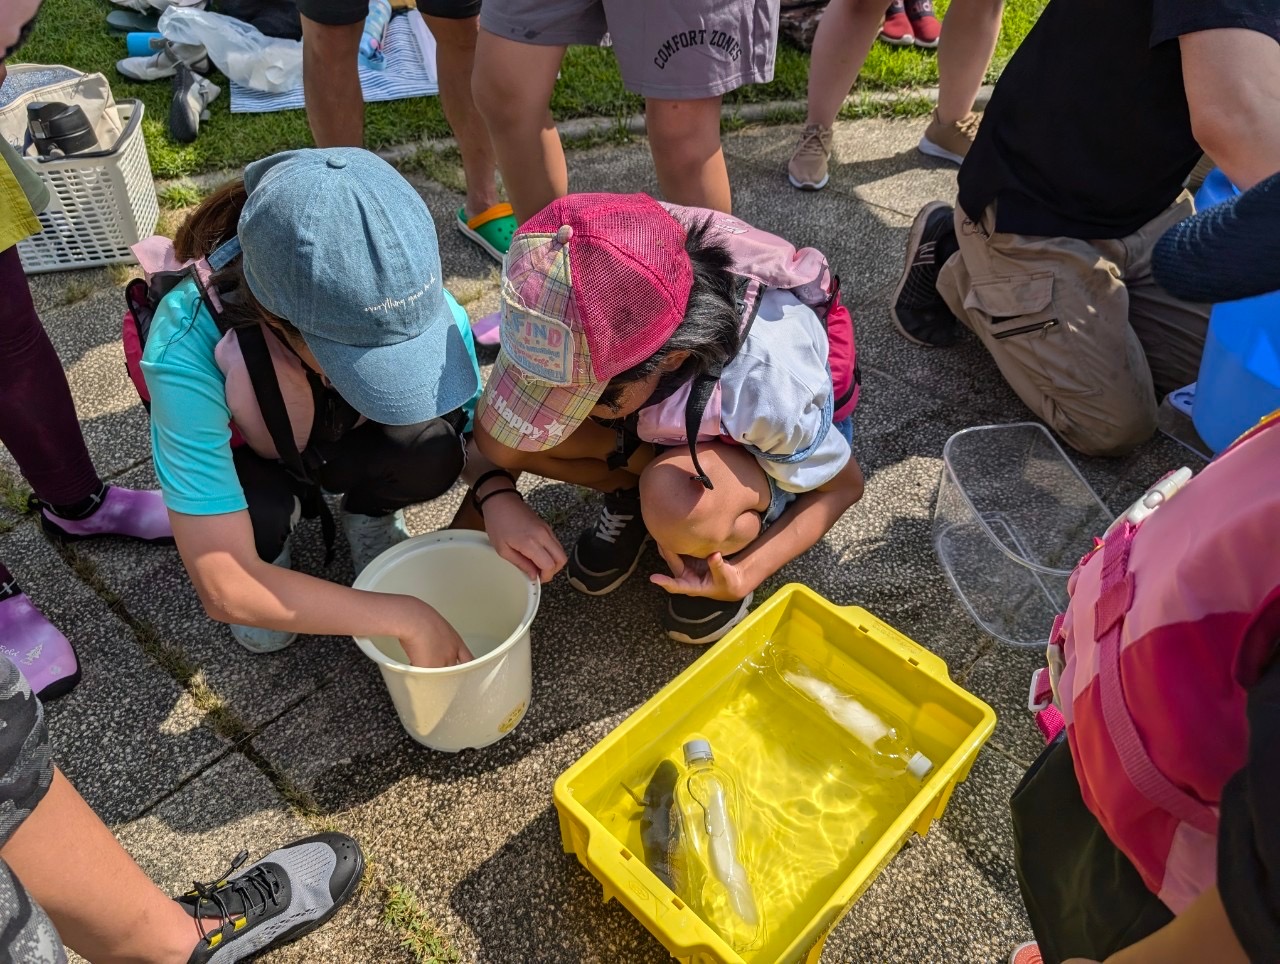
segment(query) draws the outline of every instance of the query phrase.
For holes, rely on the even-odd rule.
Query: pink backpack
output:
[[[1070,605],[1054,624],[1049,650],[1049,683],[1040,682],[1040,700],[1056,694],[1084,802],[1119,849],[1131,860],[1150,890],[1177,914],[1215,883],[1219,802],[1224,784],[1244,765],[1247,749],[1246,692],[1274,656],[1280,629],[1280,491],[1275,479],[1280,460],[1280,417],[1275,416],[1233,444],[1192,480],[1188,469],[1164,479],[1119,520],[1077,568],[1069,581]]]
[[[788,291],[815,312],[826,328],[828,340],[828,363],[833,383],[832,422],[840,422],[852,413],[859,399],[861,378],[857,363],[852,316],[841,300],[839,276],[833,274],[825,256],[814,248],[798,249],[783,239],[753,227],[729,215],[706,209],[683,207],[663,203],[663,207],[682,224],[690,227],[710,219],[715,229],[714,239],[726,246],[733,260],[729,271],[740,278],[739,299],[742,338],[744,343],[765,292],[770,288]],[[720,438],[720,371],[694,379],[660,404],[640,410],[637,431],[642,439],[669,444],[689,444],[698,480],[709,489],[713,487],[697,461],[696,442]]]

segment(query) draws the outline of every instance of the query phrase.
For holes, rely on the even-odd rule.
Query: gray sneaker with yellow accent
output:
[[[358,843],[349,836],[331,832],[307,837],[282,847],[245,869],[239,869],[249,855],[242,850],[223,877],[212,883],[196,883],[193,890],[175,899],[192,918],[200,936],[188,964],[235,964],[295,941],[325,924],[354,895],[364,871],[364,859]],[[216,920],[215,929],[204,930]]]

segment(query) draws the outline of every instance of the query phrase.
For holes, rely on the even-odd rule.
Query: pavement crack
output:
[[[175,791],[233,752],[239,752],[271,783],[292,812],[315,830],[332,829],[310,792],[277,767],[251,743],[253,738],[327,684],[281,708],[279,713],[255,727],[248,725],[209,682],[201,668],[190,660],[184,652],[164,638],[150,622],[134,615],[121,598],[103,579],[95,562],[69,545],[55,543],[55,548],[78,579],[96,595],[110,611],[128,627],[143,652],[185,690],[216,733],[229,743],[228,751],[182,782]]]

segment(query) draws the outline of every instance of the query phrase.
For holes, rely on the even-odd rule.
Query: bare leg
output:
[[[59,770],[46,795],[0,850],[0,855],[48,914],[66,945],[96,964],[186,964],[199,938],[195,923],[178,904],[163,894],[132,860]],[[85,889],[94,884],[91,896]]]
[[[806,124],[829,127],[834,123],[844,99],[849,93],[877,35],[886,4],[881,0],[832,0],[823,15],[815,36],[808,82],[808,113]]]
[[[487,126],[504,183],[518,222],[523,222],[568,190],[567,168],[563,148],[548,106],[565,47],[518,43],[480,29],[472,78],[472,95]]]
[[[971,111],[995,49],[1001,25],[1003,0],[954,0],[945,15],[938,51],[939,86],[938,119],[943,125],[951,125],[962,119]]]
[[[364,106],[357,69],[359,44],[363,29],[363,22],[338,26],[321,24],[302,16],[304,93],[308,121],[317,147],[363,146]]]
[[[646,103],[646,126],[660,187],[667,200],[677,204],[715,209],[727,213],[731,212],[731,192],[720,136],[721,97],[691,100],[668,100],[649,98]]]
[[[496,162],[488,130],[473,100],[471,87],[478,32],[478,18],[452,19],[426,16],[425,20],[437,43],[437,63],[441,104],[459,147],[465,176],[466,188],[465,212],[468,217],[479,215],[499,202],[496,180]]]
[[[713,442],[698,447],[699,462],[713,481],[715,488],[708,490],[694,478],[692,460],[686,448],[673,449],[654,459],[641,474],[641,505],[646,527],[656,542],[669,553],[703,559],[716,552],[729,556],[742,550],[759,536],[761,531],[761,513],[769,506],[770,494],[766,477],[755,458],[744,449]]]

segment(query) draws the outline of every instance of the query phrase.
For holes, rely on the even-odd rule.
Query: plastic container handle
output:
[[[888,640],[892,642],[900,655],[912,662],[934,677],[949,677],[949,670],[946,661],[886,623],[880,622],[881,626],[888,631]],[[870,612],[859,606],[851,605],[839,608],[851,613],[864,613],[871,617]],[[859,622],[855,617],[854,622]]]
[[[639,858],[633,857],[631,861],[622,860],[615,846],[617,842],[611,835],[588,828],[587,855],[594,866],[607,872],[611,880],[610,887],[620,902],[642,905],[651,901],[656,904],[664,903],[668,899],[663,893],[671,894],[654,875],[652,883],[634,871],[629,865]],[[672,954],[683,958],[695,955],[707,955],[709,960],[724,961],[723,950],[714,947],[705,940],[692,935],[692,941],[682,941],[675,935],[668,932],[663,939],[664,945],[668,939],[677,946],[667,948]],[[707,927],[682,900],[681,905],[697,922],[699,929]],[[622,880],[622,873],[631,878],[630,882]],[[641,859],[639,866],[650,873]]]
[[[111,148],[96,151],[79,153],[57,157],[38,157],[34,159],[39,163],[43,164],[74,160],[109,157],[118,153],[141,121],[143,111],[139,109],[141,102],[137,99],[127,99],[116,104],[117,112],[121,103],[131,105],[131,114],[123,130]]]

